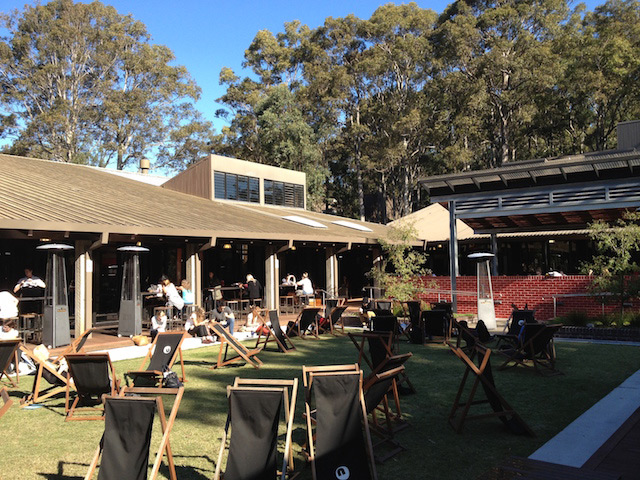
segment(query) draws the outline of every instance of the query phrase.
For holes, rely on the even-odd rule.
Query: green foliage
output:
[[[16,153],[67,162],[88,163],[103,166],[114,164],[118,170],[159,148],[160,166],[179,167],[193,159],[194,143],[202,151],[212,127],[200,118],[193,105],[200,92],[184,67],[171,65],[176,58],[166,46],[153,45],[144,25],[129,15],[120,15],[114,8],[95,1],[89,4],[75,3],[71,0],[54,0],[44,5],[26,6],[23,11],[2,16],[2,22],[8,33],[0,42],[0,104],[5,113],[0,134],[17,136],[9,150]]]
[[[590,288],[591,292],[598,296],[604,303],[617,303],[620,307],[620,316],[624,310],[624,303],[640,294],[640,278],[638,274],[640,267],[633,258],[640,248],[640,212],[626,212],[622,219],[617,220],[612,226],[599,220],[590,226],[590,237],[594,240],[598,253],[584,269],[594,274]]]
[[[342,214],[364,218],[366,195],[375,203],[368,218],[382,222],[399,217],[424,204],[426,195],[414,186],[421,176],[500,165],[504,162],[606,149],[615,146],[615,123],[640,116],[640,97],[636,78],[640,63],[640,6],[636,0],[610,0],[588,13],[580,3],[573,10],[567,0],[508,0],[476,2],[461,0],[451,3],[441,15],[412,3],[404,5],[383,4],[367,20],[355,17],[329,18],[315,30],[295,22],[285,24],[283,33],[259,32],[245,53],[245,65],[255,73],[251,78],[240,78],[226,68],[220,76],[228,91],[219,100],[226,107],[219,112],[232,122],[216,144],[219,152],[265,163],[276,162],[262,137],[273,135],[258,118],[257,106],[272,96],[273,87],[286,87],[296,108],[294,123],[305,122],[311,133],[307,137],[321,153],[320,178],[328,174],[324,187],[326,204]],[[280,146],[296,141],[302,127],[282,131],[277,142]],[[305,172],[314,169],[316,153],[307,156]]]
[[[429,270],[423,267],[426,261],[426,255],[415,248],[414,244],[416,239],[415,228],[411,225],[404,225],[400,227],[390,227],[390,232],[387,238],[379,239],[383,253],[381,262],[373,267],[369,274],[378,284],[386,290],[386,296],[402,301],[416,299],[420,293],[424,292],[425,288],[421,281],[418,277],[429,274]]]
[[[583,311],[572,311],[560,317],[555,318],[551,323],[558,323],[562,324],[566,326],[578,326],[583,327],[590,323],[594,323],[594,319],[589,317],[587,313]]]

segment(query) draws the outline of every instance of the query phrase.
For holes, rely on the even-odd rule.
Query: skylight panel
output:
[[[332,223],[338,225],[360,231],[367,232],[372,232],[372,229],[369,228],[365,226],[352,222],[344,220],[335,220],[337,221],[332,221]]]
[[[282,218],[290,221],[311,227],[318,228],[328,228],[327,226],[314,220],[305,217],[294,215],[284,216]]]

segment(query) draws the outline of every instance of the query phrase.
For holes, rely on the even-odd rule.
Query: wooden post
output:
[[[92,286],[93,280],[93,263],[91,249],[92,242],[88,240],[76,240],[75,245],[75,327],[74,337],[78,337],[87,330],[92,328],[93,310],[92,296],[93,292]]]
[[[190,284],[195,297],[195,305],[202,306],[202,269],[198,246],[194,244],[187,244],[187,250],[186,277]]]
[[[457,288],[457,277],[459,273],[458,256],[458,251],[457,230],[455,210],[455,201],[449,201],[450,231],[449,251],[450,261],[450,278],[452,294],[451,296],[452,304],[452,311],[457,313],[457,296],[455,292]]]
[[[265,282],[264,286],[265,302],[266,309],[277,310],[279,307],[279,261],[276,247],[273,245],[267,245],[265,249]]]

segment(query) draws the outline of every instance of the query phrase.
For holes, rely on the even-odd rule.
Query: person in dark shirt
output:
[[[246,285],[247,290],[249,299],[249,306],[252,307],[255,305],[255,300],[262,299],[262,286],[258,280],[254,278],[250,273],[246,277],[247,284]]]

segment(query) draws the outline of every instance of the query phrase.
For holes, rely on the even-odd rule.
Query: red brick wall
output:
[[[582,294],[587,293],[587,288],[590,282],[590,277],[582,275],[571,275],[559,277],[534,276],[504,276],[492,277],[492,283],[497,318],[509,318],[512,303],[522,310],[527,302],[529,309],[536,309],[536,319],[545,320],[553,318],[553,295],[570,294]],[[573,311],[582,311],[593,317],[603,314],[603,306],[591,297],[566,297],[557,299],[557,315],[561,316]],[[468,295],[458,295],[458,313],[477,313],[476,297]],[[447,275],[437,277],[421,277],[425,286],[442,290],[450,290],[450,279]],[[457,291],[476,292],[476,277],[464,276],[457,278]],[[423,297],[427,302],[438,301],[438,293],[429,293]],[[616,306],[605,305],[604,309],[605,313],[614,311]],[[440,294],[441,301],[450,301],[449,295]]]

